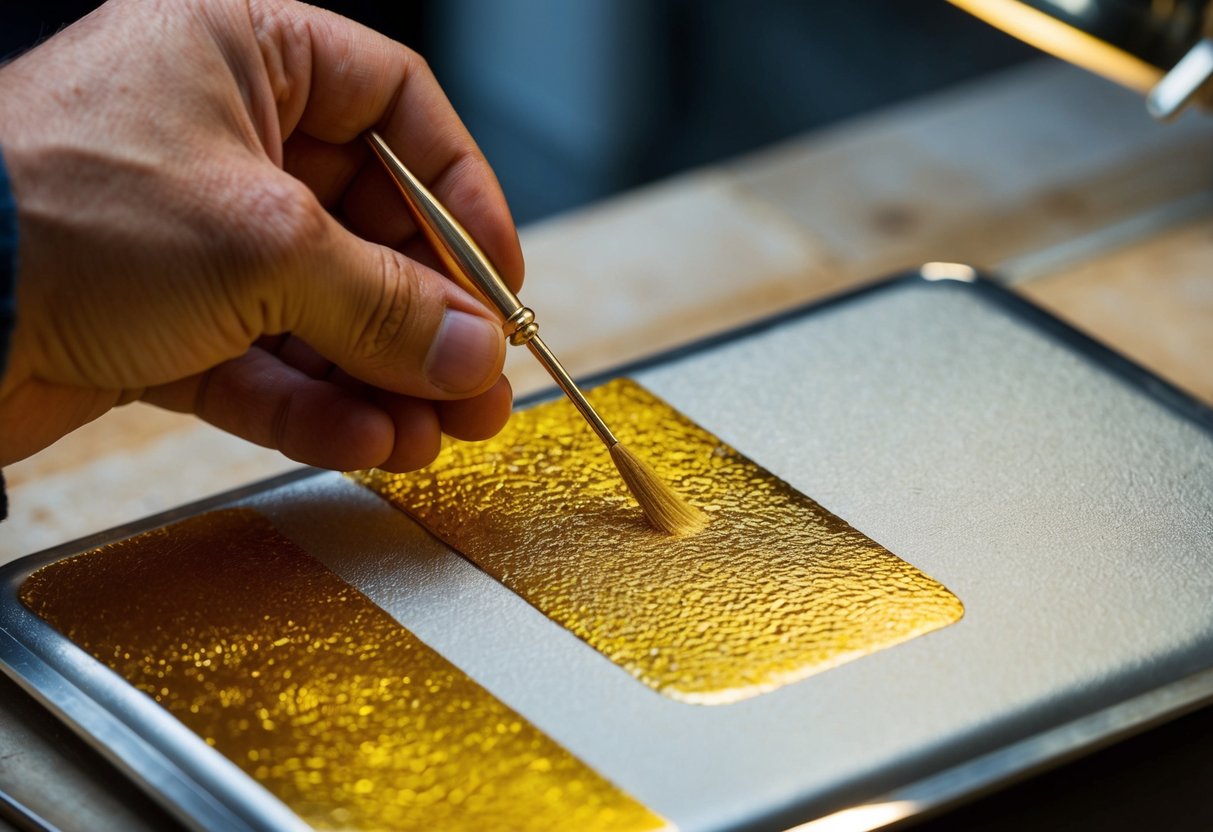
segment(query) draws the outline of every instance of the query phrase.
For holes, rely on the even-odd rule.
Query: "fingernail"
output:
[[[448,308],[428,354],[425,369],[426,375],[431,383],[451,393],[464,393],[479,387],[495,369],[503,334],[499,326],[484,318]]]

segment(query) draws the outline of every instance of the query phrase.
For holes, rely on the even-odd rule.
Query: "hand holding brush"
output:
[[[474,295],[483,298],[503,316],[505,332],[511,344],[527,346],[606,446],[619,473],[653,527],[667,534],[679,536],[693,534],[705,525],[706,519],[702,513],[687,504],[642,460],[621,443],[586,399],[575,383],[539,335],[533,311],[521,303],[471,237],[453,217],[395,155],[377,132],[366,133],[366,139],[397,185],[417,225],[454,280]]]

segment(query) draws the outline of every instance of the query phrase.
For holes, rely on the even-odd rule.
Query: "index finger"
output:
[[[516,292],[521,286],[524,268],[517,233],[504,196],[490,166],[444,94],[426,62],[412,50],[368,28],[333,13],[299,3],[272,5],[259,28],[284,137],[298,130],[326,144],[340,146],[356,141],[366,129],[376,128],[400,157],[470,232]],[[333,156],[298,160],[330,181],[353,181],[358,173],[349,167],[375,163],[368,154],[358,155],[332,148]],[[403,205],[382,190],[364,188],[356,197],[377,204],[360,206],[361,213],[404,212]],[[310,153],[325,152],[323,145],[313,144]]]

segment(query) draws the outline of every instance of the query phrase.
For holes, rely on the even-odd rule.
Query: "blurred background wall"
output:
[[[532,221],[693,166],[737,154],[831,122],[1003,68],[1031,56],[1033,51],[940,0],[873,0],[829,3],[813,0],[431,0],[405,2],[325,0],[317,3],[377,28],[424,54],[498,173],[518,222]],[[11,57],[89,11],[98,3],[45,0],[39,3],[5,2],[0,13],[0,55]]]

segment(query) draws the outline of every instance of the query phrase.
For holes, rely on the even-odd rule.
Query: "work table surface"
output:
[[[928,261],[966,262],[986,269],[1025,295],[1208,403],[1213,401],[1213,119],[1191,112],[1170,126],[1151,122],[1139,97],[1064,64],[1043,60],[788,141],[761,152],[700,169],[521,230],[528,268],[523,300],[535,308],[548,342],[576,376],[603,370]],[[112,412],[30,459],[6,468],[12,514],[0,529],[1,562],[291,469],[294,463],[189,418],[136,403]],[[525,351],[513,350],[506,368],[518,396],[541,389],[550,382]],[[40,775],[36,759],[24,774],[0,758],[0,786],[19,794]],[[4,753],[21,738],[0,734]]]

